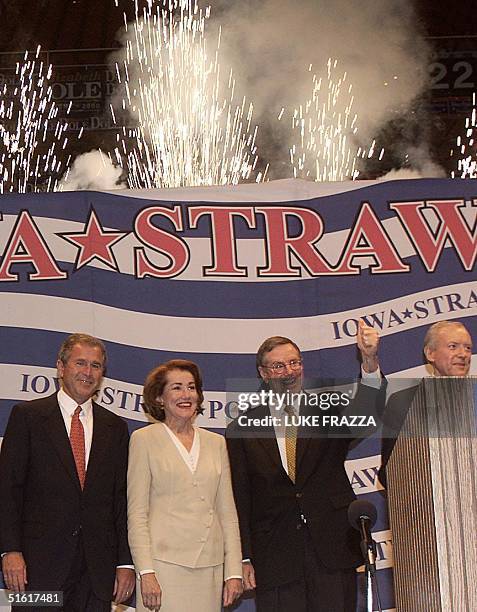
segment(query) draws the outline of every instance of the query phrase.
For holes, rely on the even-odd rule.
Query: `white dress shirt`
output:
[[[86,472],[88,464],[91,449],[93,433],[93,412],[92,399],[90,398],[82,404],[77,404],[63,389],[59,389],[57,396],[58,402],[68,436],[70,438],[71,424],[73,415],[77,407],[80,406],[81,410],[79,417],[84,429],[85,445],[85,458]],[[121,565],[116,568],[134,569],[133,565]]]
[[[274,422],[275,435],[279,450],[282,465],[285,471],[288,473],[288,469],[286,449],[286,422],[285,418],[287,414],[284,406],[278,411],[274,411],[273,415],[281,418]],[[293,405],[295,417],[299,417],[300,411],[300,399],[299,394],[294,394],[293,403],[288,405]]]
[[[167,425],[163,423],[166,431],[177,448],[182,458],[192,473],[195,473],[196,470],[200,452],[200,436],[197,434],[196,427],[193,427],[194,431],[194,436],[192,446],[189,452],[184,445]]]
[[[74,399],[69,396],[63,389],[59,389],[57,397],[58,401],[68,436],[70,436],[72,417],[77,407],[80,406],[81,410],[79,417],[80,421],[83,425],[85,441],[85,464],[87,469],[91,449],[93,430],[93,411],[91,398],[82,404],[76,403]]]

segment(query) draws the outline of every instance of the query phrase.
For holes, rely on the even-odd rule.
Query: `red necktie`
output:
[[[81,410],[81,406],[78,406],[75,411],[72,417],[70,435],[70,441],[78,475],[81,487],[83,490],[86,473],[85,444],[84,429],[79,416]]]

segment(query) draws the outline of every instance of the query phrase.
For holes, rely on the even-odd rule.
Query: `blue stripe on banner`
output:
[[[388,529],[389,524],[387,514],[387,505],[386,494],[384,490],[381,490],[376,492],[360,495],[359,498],[368,501],[374,505],[378,511],[378,516],[375,524],[372,531],[376,532]]]
[[[16,401],[8,399],[0,399],[0,438],[4,435],[5,430],[11,410]]]
[[[129,434],[131,434],[136,430],[148,425],[146,423],[130,419],[123,419],[127,422]]]
[[[412,266],[413,274],[371,275],[366,272],[356,276],[323,277],[275,282],[236,282],[173,280],[145,278],[138,280],[131,275],[121,274],[90,267],[74,272],[72,264],[61,263],[61,269],[68,272],[69,278],[65,280],[34,282],[26,280],[25,266],[12,266],[12,271],[19,273],[21,278],[18,282],[4,283],[1,288],[4,293],[26,293],[38,295],[44,294],[87,301],[132,311],[181,317],[199,318],[203,317],[257,319],[304,317],[337,312],[336,295],[340,296],[340,305],[346,309],[363,308],[365,313],[375,312],[380,316],[379,303],[439,287],[446,282],[454,284],[475,281],[475,272],[466,271],[457,263],[455,253],[448,248],[442,255],[439,266],[441,274],[435,275],[425,272],[416,257],[407,258],[406,262]],[[433,313],[440,308],[457,310],[459,306],[452,303],[452,298],[443,296],[441,305],[429,303],[421,306],[420,318],[425,318],[424,308]],[[367,290],[363,292],[363,283],[367,283]],[[477,301],[472,306],[477,313]]]
[[[389,589],[389,585],[392,584],[393,577],[392,568],[388,568],[377,571],[377,579],[381,603],[381,607],[383,611],[395,610],[395,604],[393,591]],[[366,591],[365,574],[360,572],[358,579],[358,601],[357,610],[369,610],[366,603],[365,595]],[[376,596],[373,594],[373,611],[378,611]]]
[[[179,358],[190,358],[198,363],[203,373],[205,389],[223,392],[226,388],[226,380],[245,379],[258,380],[255,365],[255,354],[228,355],[203,353],[192,355],[185,353],[146,349],[122,345],[107,341],[108,361],[107,376],[115,380],[142,385],[147,374],[153,367],[170,359]],[[0,363],[6,363],[47,367],[55,367],[58,349],[67,334],[37,330],[23,330],[15,328],[2,328],[3,341],[0,347]],[[321,376],[329,378],[355,379],[359,374],[359,364],[357,360],[355,346],[325,352],[329,359],[323,360],[323,351],[310,351],[305,354],[305,364],[307,375],[314,378]],[[28,357],[24,352],[28,346]],[[343,364],[348,364],[345,371]],[[339,355],[334,354],[339,350]]]
[[[307,316],[317,312],[315,280],[280,282],[247,283],[233,282],[172,280],[147,278],[139,280],[124,274],[118,274],[89,267],[72,274],[72,265],[62,263],[61,269],[67,271],[71,278],[64,281],[45,281],[37,283],[23,279],[4,287],[5,292],[24,293],[40,295],[45,294],[88,301],[133,311],[181,317],[248,318],[258,318]],[[12,266],[14,272],[21,271]]]
[[[154,366],[174,358],[190,358],[198,363],[203,373],[205,389],[223,392],[226,388],[226,381],[233,379],[255,379],[257,375],[255,367],[255,354],[231,354],[201,353],[195,354],[139,348],[107,341],[108,359],[108,376],[116,380],[142,385],[147,374]],[[0,346],[0,363],[7,363],[48,367],[55,367],[58,349],[65,338],[67,334],[38,330],[11,328],[1,328],[2,342]],[[333,379],[355,379],[359,374],[359,363],[357,359],[357,351],[354,342],[348,346],[304,352],[305,370],[307,377]],[[423,357],[421,351],[422,343],[427,326],[422,327],[387,336],[381,340],[380,355],[381,370],[386,375],[402,370],[403,362],[407,368],[417,367],[423,363]],[[477,321],[474,317],[463,320],[473,337],[477,337]],[[259,338],[257,342],[257,349],[259,343],[265,338]]]
[[[381,442],[377,433],[375,436],[367,438],[362,440],[357,444],[351,448],[348,454],[348,459],[353,460],[369,456],[379,455],[381,450]]]
[[[142,384],[148,372],[158,364],[173,358],[190,358],[197,361],[203,372],[206,388],[212,390],[225,390],[225,380],[232,375],[237,378],[256,378],[255,355],[237,355],[225,357],[221,354],[205,354],[191,355],[182,353],[157,350],[150,350],[107,342],[108,360],[108,367],[107,376],[117,380],[138,384]],[[37,330],[10,328],[3,328],[0,346],[0,363],[7,363],[48,367],[55,367],[58,349],[65,338],[67,334]]]

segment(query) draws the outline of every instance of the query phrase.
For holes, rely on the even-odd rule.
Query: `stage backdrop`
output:
[[[474,269],[477,251],[476,184],[473,180],[418,180],[321,184],[287,180],[261,185],[173,190],[5,195],[0,197],[0,437],[4,430],[13,403],[52,393],[58,386],[55,367],[57,350],[65,335],[80,330],[103,338],[107,345],[110,363],[98,402],[127,420],[131,431],[147,422],[141,406],[141,387],[147,372],[156,364],[175,357],[190,357],[202,367],[206,391],[205,412],[198,424],[222,432],[230,409],[225,392],[227,378],[254,378],[255,352],[264,337],[285,334],[303,349],[306,372],[314,376],[347,377],[359,374],[355,337],[359,317],[380,330],[382,371],[389,375],[423,375],[421,347],[426,326],[441,319],[461,319],[477,338],[477,283]],[[356,493],[367,497],[379,507],[379,518],[374,530],[378,546],[382,606],[389,611],[394,605],[391,583],[392,547],[385,509],[385,501],[375,476],[380,463],[378,441],[369,439],[353,449],[346,468]],[[255,606],[248,600],[239,609],[252,610]]]

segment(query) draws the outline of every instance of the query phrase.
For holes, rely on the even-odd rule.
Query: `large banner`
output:
[[[222,432],[234,408],[226,394],[227,380],[255,378],[255,353],[262,340],[275,334],[290,337],[302,348],[306,374],[328,378],[357,377],[359,370],[355,340],[359,317],[381,331],[381,370],[388,376],[421,376],[426,372],[422,364],[422,342],[427,325],[443,319],[462,320],[477,338],[477,286],[475,268],[477,252],[477,186],[473,180],[420,180],[319,184],[288,180],[259,185],[171,190],[5,195],[0,197],[0,437],[4,430],[13,403],[52,393],[58,386],[55,366],[57,350],[66,334],[80,330],[105,339],[109,356],[107,375],[97,401],[126,419],[132,430],[147,423],[141,404],[141,386],[149,370],[165,360],[183,356],[197,361],[203,372],[206,392],[205,411],[197,424]],[[394,608],[391,583],[392,547],[382,491],[375,477],[380,463],[378,440],[364,440],[351,451],[346,468],[356,493],[368,497],[380,510],[374,531],[378,546],[379,579],[383,609]],[[240,609],[253,609],[253,603],[245,602]]]

